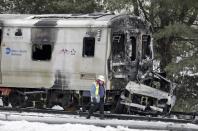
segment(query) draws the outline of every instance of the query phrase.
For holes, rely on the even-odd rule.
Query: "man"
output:
[[[104,86],[105,80],[104,76],[100,75],[99,75],[96,80],[91,87],[90,91],[91,97],[91,106],[89,110],[89,112],[87,118],[88,120],[92,114],[93,116],[93,112],[95,112],[99,107],[100,113],[100,119],[104,119],[104,102],[105,92],[105,88]]]

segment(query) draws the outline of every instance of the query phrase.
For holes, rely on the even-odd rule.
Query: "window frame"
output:
[[[32,49],[31,57],[32,61],[51,61],[52,58],[53,46],[52,44],[42,44],[32,43],[31,47]],[[35,46],[36,45],[41,45],[42,46],[47,45],[51,46],[51,50],[50,54],[49,59],[44,59],[46,60],[40,59],[34,59],[33,56],[34,56],[33,53],[33,46]]]
[[[131,52],[132,51],[131,57],[131,61],[136,61],[137,57],[137,40],[135,36],[130,36],[130,39],[132,48]],[[134,40],[134,41],[133,42],[133,40]]]
[[[142,35],[142,59],[146,59],[147,57],[145,56],[148,56],[149,59],[152,59],[152,55],[151,44],[151,37],[152,36],[148,35],[144,34],[146,35]],[[143,39],[144,36],[147,36],[147,40],[146,41],[144,40]],[[149,50],[149,55],[148,53]]]
[[[83,50],[82,50],[82,57],[87,58],[88,57],[88,58],[91,58],[95,56],[95,44],[96,44],[96,40],[95,37],[85,37],[83,38]],[[86,47],[87,45],[86,44],[88,44],[88,43],[86,43],[86,39],[90,39],[91,40],[92,39],[94,43],[93,43],[93,53],[90,53],[91,55],[88,55],[86,54]],[[90,43],[89,44],[90,44]]]

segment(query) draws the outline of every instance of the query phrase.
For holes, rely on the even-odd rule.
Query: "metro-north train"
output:
[[[170,111],[174,104],[175,100],[173,84],[162,75],[153,71],[153,41],[150,24],[141,18],[129,15],[120,15],[97,13],[99,14],[56,14],[34,15],[11,15],[1,14],[0,17],[0,71],[0,93],[5,107],[10,104],[15,108],[25,107],[42,108],[50,108],[55,105],[60,105],[66,110],[71,110],[89,106],[90,96],[89,89],[92,84],[98,75],[105,75],[105,80],[106,90],[105,109],[118,113],[128,113],[135,110],[148,111],[165,112]]]

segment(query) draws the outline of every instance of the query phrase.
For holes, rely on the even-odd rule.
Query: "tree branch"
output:
[[[143,6],[142,2],[143,4],[143,2],[139,0],[137,0],[140,8],[142,11],[146,20],[149,21],[150,21],[147,13]]]
[[[196,19],[198,15],[198,9],[195,9],[195,10],[191,16],[190,16],[188,21],[187,24],[187,25],[191,26],[194,22]]]

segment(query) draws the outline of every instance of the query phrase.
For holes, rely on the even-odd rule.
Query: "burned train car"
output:
[[[86,14],[82,15],[72,14],[62,14],[60,15],[1,15],[0,18],[1,27],[0,31],[1,35],[1,42],[0,59],[1,63],[0,74],[0,90],[4,105],[7,106],[10,102],[13,107],[26,107],[30,106],[42,108],[46,107],[50,107],[57,104],[62,106],[66,109],[72,106],[78,107],[89,104],[89,90],[92,83],[99,74],[105,76],[106,80],[106,105],[112,109],[113,107],[116,112],[120,113],[127,109],[137,109],[144,110],[149,109],[162,112],[165,107],[173,107],[173,96],[170,82],[160,75],[152,71],[153,52],[152,41],[152,37],[149,23],[140,18],[129,15],[95,14]],[[165,91],[162,89],[168,89]]]

